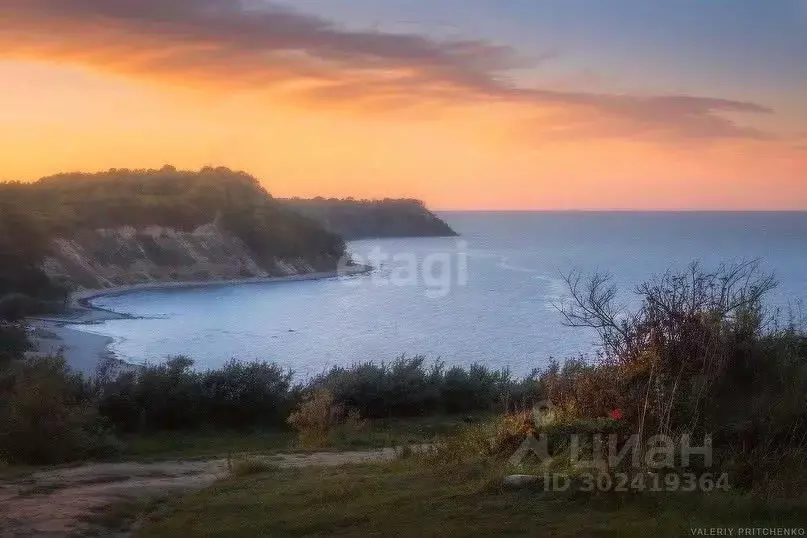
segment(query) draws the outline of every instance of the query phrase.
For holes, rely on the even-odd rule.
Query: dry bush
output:
[[[629,419],[637,421],[643,430],[653,433],[671,434],[702,429],[705,412],[718,391],[717,387],[738,363],[742,352],[748,350],[759,337],[764,328],[762,297],[776,285],[772,276],[762,273],[755,261],[718,267],[716,271],[706,271],[695,263],[682,273],[669,272],[637,287],[636,292],[641,299],[641,306],[636,312],[628,312],[617,304],[617,291],[607,276],[595,275],[586,283],[576,272],[566,277],[572,300],[559,308],[569,326],[595,328],[601,339],[602,358],[597,368],[580,371],[575,382],[583,393],[608,391],[608,386],[612,385],[613,407],[624,408]]]
[[[528,410],[516,413],[506,414],[499,421],[495,423],[490,441],[492,454],[508,457],[518,448],[527,436],[532,435],[536,433],[536,427],[533,416]]]
[[[572,359],[564,363],[562,367],[554,361],[539,377],[544,397],[553,403],[555,416],[559,419],[568,421],[606,416],[615,409],[622,409],[625,405],[625,399],[621,393],[618,381],[618,371],[609,365],[593,364],[580,359]]]
[[[318,389],[308,396],[304,400],[289,416],[287,421],[298,433],[300,443],[305,448],[312,449],[324,446],[335,436],[349,437],[357,434],[366,427],[366,423],[356,410],[347,408],[344,404],[336,403],[333,394],[327,389]]]
[[[528,436],[534,433],[536,429],[531,412],[527,411],[506,414],[486,422],[466,426],[456,433],[442,440],[431,447],[422,455],[427,464],[441,468],[480,462],[503,462],[513,454]]]
[[[642,305],[631,313],[617,304],[617,291],[607,276],[597,275],[586,281],[576,272],[566,277],[571,299],[558,307],[568,325],[596,330],[601,340],[601,356],[592,365],[576,364],[547,372],[542,379],[552,401],[569,415],[581,417],[602,417],[609,408],[622,410],[623,422],[644,440],[657,433],[677,438],[686,433],[699,440],[705,434],[713,435],[716,464],[734,472],[735,483],[745,487],[769,482],[783,456],[807,452],[807,333],[792,322],[783,329],[763,307],[763,298],[775,285],[773,277],[762,272],[755,261],[724,265],[710,272],[693,263],[684,273],[668,273],[635,288]]]

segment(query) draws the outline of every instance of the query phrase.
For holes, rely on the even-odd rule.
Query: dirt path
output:
[[[229,474],[227,459],[198,461],[174,461],[151,463],[94,463],[75,467],[44,470],[18,479],[0,482],[0,537],[63,536],[90,534],[106,536],[125,536],[129,533],[122,529],[117,531],[104,526],[104,517],[114,520],[116,507],[167,499],[177,494],[195,491],[206,487]],[[393,448],[371,451],[331,452],[300,454],[276,454],[264,458],[279,467],[330,466],[364,462],[386,461],[394,458],[396,453]]]

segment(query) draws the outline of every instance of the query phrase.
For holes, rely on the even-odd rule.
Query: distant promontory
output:
[[[337,234],[348,240],[371,238],[412,237],[449,237],[458,235],[448,224],[426,208],[422,201],[411,199],[394,199],[366,200],[321,198],[307,199],[294,198],[281,200],[283,204],[297,212],[316,221],[329,231]]]

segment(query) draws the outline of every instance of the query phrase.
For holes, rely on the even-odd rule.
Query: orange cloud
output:
[[[322,18],[257,1],[211,0],[0,0],[0,58],[44,60],[91,66],[100,70],[178,84],[227,89],[239,88],[285,96],[289,100],[324,107],[386,111],[409,107],[494,104],[520,108],[522,118],[536,122],[538,132],[555,138],[622,137],[663,141],[734,139],[769,139],[775,135],[730,120],[724,113],[766,114],[773,112],[763,105],[727,99],[681,95],[614,95],[522,87],[511,79],[512,69],[526,66],[515,50],[479,40],[438,40],[421,35],[345,29]]]

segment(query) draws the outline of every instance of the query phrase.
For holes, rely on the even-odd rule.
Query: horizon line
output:
[[[699,208],[665,209],[622,208],[618,209],[605,208],[561,209],[550,209],[546,208],[526,209],[481,208],[459,209],[430,208],[430,211],[446,213],[472,212],[481,213],[807,213],[807,208],[779,209],[768,208],[729,209],[713,208],[707,209]]]

